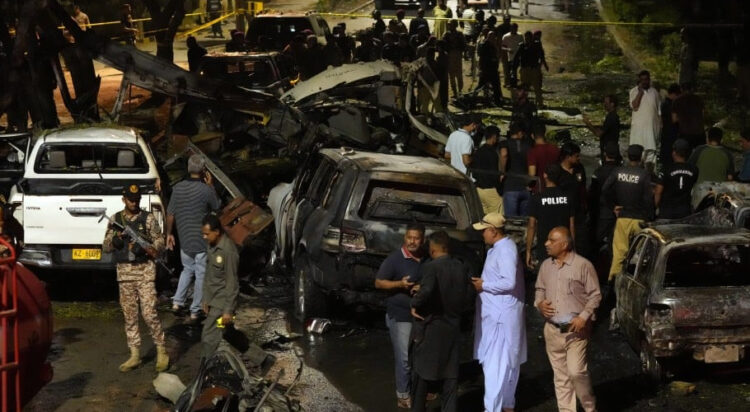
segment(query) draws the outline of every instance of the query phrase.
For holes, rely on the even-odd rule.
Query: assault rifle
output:
[[[99,222],[106,218],[115,230],[125,235],[131,239],[131,241],[139,245],[143,249],[145,253],[164,269],[171,275],[173,274],[174,270],[168,267],[165,260],[161,257],[160,253],[155,250],[150,243],[129,226],[121,224],[112,219],[103,212],[100,217]]]

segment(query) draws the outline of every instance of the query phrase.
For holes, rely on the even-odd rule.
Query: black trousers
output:
[[[439,381],[430,381],[423,379],[416,373],[413,374],[412,395],[412,412],[422,412],[426,411],[426,397],[431,388],[435,387]],[[452,379],[446,379],[442,380],[442,390],[440,396],[442,412],[457,412],[457,378]]]
[[[480,69],[480,74],[478,84],[475,90],[478,90],[487,85],[492,89],[493,95],[493,101],[495,105],[500,106],[502,102],[502,96],[500,86],[500,82],[499,75],[497,69],[493,70],[484,70]]]

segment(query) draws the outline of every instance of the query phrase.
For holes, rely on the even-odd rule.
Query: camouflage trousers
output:
[[[141,343],[138,314],[140,302],[140,311],[146,324],[150,330],[155,345],[165,345],[165,339],[163,329],[156,310],[157,297],[154,280],[147,281],[123,281],[119,282],[120,303],[122,308],[125,322],[125,330],[128,347],[139,347]]]

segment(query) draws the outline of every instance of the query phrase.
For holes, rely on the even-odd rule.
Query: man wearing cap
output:
[[[482,230],[484,242],[491,247],[487,254],[481,278],[471,278],[479,297],[476,305],[474,356],[482,366],[484,375],[484,409],[489,412],[515,408],[515,392],[519,377],[521,364],[526,361],[527,353],[524,317],[524,285],[523,268],[515,243],[504,232],[505,219],[500,213],[489,213],[479,222],[472,225],[475,230]]]
[[[189,286],[195,280],[192,303],[190,307],[190,317],[193,322],[198,321],[201,314],[201,304],[203,283],[206,265],[206,243],[202,238],[201,229],[203,217],[211,211],[219,209],[219,200],[213,185],[213,179],[211,174],[205,170],[205,161],[202,156],[195,154],[188,159],[187,170],[190,176],[174,186],[167,209],[166,228],[166,248],[173,251],[175,244],[175,238],[173,234],[173,229],[176,225],[180,243],[180,256],[183,269],[180,275],[177,289],[173,298],[173,311],[178,311],[185,305]]]
[[[409,28],[409,32],[408,32],[410,36],[416,36],[419,32],[420,27],[423,26],[428,28],[429,27],[428,23],[426,19],[424,19],[425,10],[420,7],[417,11],[417,16],[410,20]],[[428,33],[429,35],[429,28]]]
[[[596,251],[600,251],[603,245],[607,243],[608,256],[611,252],[610,248],[616,217],[612,209],[602,202],[602,186],[607,180],[614,170],[622,164],[618,159],[621,158],[618,141],[608,141],[603,148],[603,155],[604,157],[602,165],[595,170],[592,175],[588,193],[589,199],[591,222],[595,222],[591,230]]]
[[[691,191],[698,178],[698,169],[686,161],[691,149],[691,145],[687,140],[679,138],[673,145],[672,152],[672,163],[668,166],[663,168],[656,181],[655,196],[655,204],[659,211],[659,219],[677,219],[688,216],[691,212]]]
[[[552,228],[560,226],[568,227],[573,234],[575,230],[575,207],[572,199],[569,194],[556,186],[565,172],[558,163],[548,164],[544,173],[544,179],[546,186],[540,193],[532,196],[529,206],[529,217],[526,236],[526,266],[531,269],[535,266],[533,260],[541,262],[547,257],[543,244]],[[535,237],[537,242],[533,255],[532,248]]]
[[[446,143],[444,156],[450,163],[453,167],[465,174],[470,175],[468,168],[472,162],[472,153],[474,149],[474,142],[472,135],[478,128],[478,121],[472,116],[467,116],[464,121],[465,125],[450,134]]]
[[[628,164],[614,170],[602,187],[602,191],[605,203],[617,216],[612,244],[613,258],[609,274],[610,282],[621,270],[623,261],[628,250],[630,239],[641,230],[642,223],[652,218],[654,212],[653,199],[653,191],[651,184],[650,173],[641,166],[641,159],[644,149],[642,145],[630,145],[627,152]]]
[[[166,351],[164,334],[156,309],[157,298],[155,286],[156,266],[152,257],[159,253],[164,247],[165,243],[158,222],[153,214],[140,209],[141,191],[137,183],[124,186],[122,198],[125,208],[111,217],[112,221],[131,228],[150,243],[150,247],[146,249],[110,224],[106,232],[102,248],[104,253],[112,253],[116,266],[117,279],[119,286],[120,302],[123,312],[127,342],[131,354],[129,359],[118,367],[122,373],[137,368],[141,363],[139,348],[141,342],[138,324],[139,302],[142,316],[150,331],[153,341],[157,348],[156,371],[161,372],[167,369],[170,360]]]
[[[587,346],[591,331],[592,320],[601,301],[601,294],[596,272],[592,264],[574,251],[572,236],[566,227],[557,227],[549,232],[545,246],[550,258],[545,260],[541,265],[535,286],[535,298],[534,305],[545,319],[544,334],[546,350],[553,372],[558,411],[569,412],[576,412],[576,396],[585,412],[596,411],[596,401],[594,396],[587,364]]]

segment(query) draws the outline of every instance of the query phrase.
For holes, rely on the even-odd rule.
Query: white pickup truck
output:
[[[159,178],[154,157],[146,141],[132,129],[108,125],[66,128],[49,131],[35,137],[30,152],[26,155],[23,176],[10,191],[9,203],[15,207],[14,216],[23,227],[23,248],[18,260],[29,266],[66,269],[103,269],[114,268],[111,254],[102,252],[101,247],[108,221],[99,219],[103,212],[110,216],[123,208],[122,191],[124,186],[135,183],[142,189],[141,209],[155,213],[158,221],[163,224],[164,208],[157,189]]]

